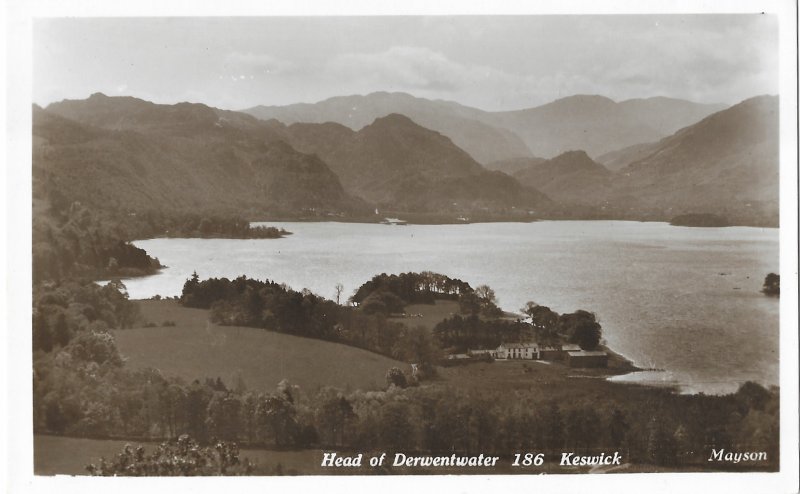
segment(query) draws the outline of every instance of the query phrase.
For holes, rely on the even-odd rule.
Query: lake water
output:
[[[204,239],[154,239],[134,242],[169,267],[157,275],[124,281],[132,298],[179,295],[185,280],[196,270],[200,278],[246,276],[286,283],[296,289],[307,288],[327,298],[335,299],[335,285],[340,282],[345,287],[343,299],[375,274],[430,270],[459,278],[473,285],[487,284],[495,290],[502,308],[517,312],[529,299],[562,313],[582,309],[595,312],[603,327],[603,336],[610,347],[635,361],[639,366],[665,370],[624,376],[617,379],[678,384],[687,392],[719,393],[733,391],[746,379],[768,384],[778,384],[779,302],[758,292],[766,274],[779,270],[779,230],[744,227],[718,228],[673,227],[667,224],[609,221],[545,221],[533,223],[492,223],[461,225],[393,225],[333,223],[268,223],[294,232],[288,238],[256,240]]]

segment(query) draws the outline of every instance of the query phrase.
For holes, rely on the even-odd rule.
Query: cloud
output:
[[[540,78],[515,74],[487,65],[461,63],[448,57],[443,53],[426,47],[402,45],[395,45],[381,52],[341,54],[331,59],[323,69],[326,78],[332,81],[351,81],[351,86],[358,85],[360,92],[384,90],[406,91],[416,95],[435,98],[454,99],[464,103],[495,106],[513,94],[517,96],[522,93],[534,95],[545,86],[553,86],[552,77]]]

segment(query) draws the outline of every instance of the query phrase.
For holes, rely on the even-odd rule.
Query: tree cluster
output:
[[[414,271],[397,275],[388,275],[384,273],[375,276],[357,289],[351,299],[354,304],[363,304],[371,295],[389,292],[406,304],[425,303],[429,304],[438,299],[447,300],[457,300],[460,295],[474,291],[469,284],[458,279],[453,279],[441,274],[429,272],[414,273]]]
[[[524,341],[528,341],[532,330],[529,325],[518,321],[504,320],[484,320],[474,314],[463,318],[460,314],[439,322],[434,328],[433,333],[442,348],[451,348],[461,353],[469,349],[495,348],[502,343],[512,343]]]
[[[578,344],[584,350],[593,350],[599,345],[602,333],[602,329],[594,314],[580,309],[573,313],[559,314],[549,308],[529,301],[521,311],[530,317],[530,322],[524,322],[492,318],[478,307],[467,316],[456,315],[442,321],[435,326],[433,333],[442,348],[451,348],[457,350],[496,348],[502,343],[515,343],[535,340],[544,346],[554,346],[565,342]]]
[[[212,278],[201,281],[195,273],[184,285],[180,300],[183,306],[210,309],[212,320],[218,324],[257,327],[300,336],[339,342],[372,351],[398,359],[430,366],[438,357],[438,347],[427,332],[388,319],[382,310],[370,310],[368,302],[359,307],[342,306],[307,291],[297,292],[284,285],[268,281],[262,281],[241,277],[231,280],[224,278]]]
[[[120,223],[100,214],[92,212],[77,201],[62,210],[55,212],[34,214],[32,255],[33,259],[33,282],[37,283],[52,280],[74,279],[79,277],[98,278],[138,276],[154,273],[162,267],[158,260],[151,257],[143,250],[128,243],[129,235]]]
[[[194,213],[173,214],[168,216],[156,216],[145,213],[147,219],[154,218],[150,223],[151,235],[163,235],[176,238],[192,238],[197,237],[206,238],[269,239],[279,238],[289,234],[286,230],[267,226],[251,226],[249,221],[240,216],[234,215],[222,215],[211,213],[202,214]]]
[[[47,283],[36,285],[33,292],[32,341],[34,351],[40,350],[46,352],[67,346],[73,338],[90,333],[105,333],[110,329],[131,327],[140,317],[138,306],[129,300],[123,283],[115,280],[101,287],[94,283],[86,281],[73,281],[61,283]]]

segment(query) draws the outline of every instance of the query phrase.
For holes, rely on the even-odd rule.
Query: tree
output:
[[[333,446],[340,446],[344,445],[345,432],[348,425],[356,416],[353,410],[351,403],[342,395],[331,396],[326,402],[324,402],[319,413],[318,421],[321,427],[321,432],[324,431],[329,444]]]
[[[63,312],[58,315],[54,329],[54,338],[56,343],[62,347],[66,346],[70,339],[70,335],[68,326],[65,314]]]
[[[578,344],[583,350],[593,350],[598,346],[601,336],[601,327],[598,322],[583,321],[576,326],[570,341]]]
[[[242,406],[241,401],[237,396],[230,394],[224,395],[217,393],[209,403],[207,409],[207,425],[214,437],[227,441],[237,441],[241,432],[241,410]]]
[[[433,370],[433,366],[440,358],[440,350],[429,330],[422,326],[417,326],[410,328],[405,328],[403,333],[399,338],[393,349],[393,357],[404,361],[418,364],[427,371]]]
[[[402,451],[410,449],[413,445],[413,425],[410,418],[410,408],[407,403],[393,401],[384,405],[381,411],[379,426],[379,436],[382,447],[395,451]]]
[[[496,304],[497,299],[494,290],[487,285],[480,285],[475,288],[474,292],[476,296],[484,302],[489,303]]]
[[[492,289],[487,285],[480,285],[475,288],[474,294],[478,297],[482,314],[486,317],[492,318],[501,316],[502,312],[497,305],[497,298],[493,289]]]
[[[343,292],[344,288],[342,284],[338,282],[335,286],[336,300],[337,305],[341,305],[340,302],[341,295]]]
[[[205,441],[207,437],[206,432],[206,428],[205,417],[208,404],[211,399],[211,391],[202,385],[196,379],[189,388],[185,402],[186,412],[186,423],[189,434],[201,441]]]
[[[274,445],[279,447],[290,445],[294,437],[296,430],[295,411],[294,406],[282,397],[270,395],[261,401],[258,406],[257,411],[258,422],[262,429],[262,437],[272,437]]]
[[[564,441],[564,425],[561,413],[559,407],[555,402],[551,402],[544,416],[544,441],[546,448],[552,451],[563,447]]]
[[[550,346],[556,345],[559,341],[558,332],[559,314],[552,310],[548,307],[540,305],[532,301],[530,301],[520,310],[531,318],[531,324],[535,330],[538,342]]]
[[[569,342],[579,344],[583,350],[591,350],[596,348],[599,343],[602,333],[602,329],[600,325],[596,320],[595,315],[589,312],[583,310],[579,310],[573,313],[561,315],[558,322],[559,332],[565,336]]]
[[[763,285],[762,292],[769,296],[780,297],[780,275],[773,273],[769,273],[766,277]]]
[[[629,428],[624,412],[621,411],[615,408],[612,412],[609,426],[610,432],[611,443],[613,447],[618,448],[622,445],[626,438],[627,432]]]
[[[674,464],[677,454],[677,447],[675,437],[667,431],[667,426],[658,418],[653,416],[647,429],[647,457],[654,463],[658,465],[670,465]]]
[[[122,358],[117,349],[113,336],[109,332],[93,331],[84,331],[71,341],[68,347],[69,351],[74,358],[88,362],[94,362],[100,365],[107,363],[116,366],[122,366]]]
[[[396,367],[391,367],[387,372],[386,377],[387,387],[396,386],[404,389],[407,385],[407,381],[405,375],[402,370]]]

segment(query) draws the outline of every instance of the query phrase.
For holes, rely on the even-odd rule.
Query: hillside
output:
[[[139,301],[143,319],[161,325],[163,321],[174,321],[176,326],[128,329],[116,331],[115,337],[119,350],[128,360],[126,365],[133,368],[156,368],[166,375],[180,376],[189,382],[195,379],[220,377],[228,386],[233,387],[240,376],[248,389],[272,392],[281,380],[286,379],[308,392],[313,392],[320,386],[350,387],[356,389],[382,389],[385,385],[385,375],[388,369],[395,366],[406,369],[408,365],[362,349],[336,343],[284,334],[250,327],[219,327],[208,322],[208,310],[184,308],[172,301]]]
[[[714,114],[661,140],[648,149],[645,156],[631,163],[620,171],[610,198],[618,207],[643,213],[650,212],[673,216],[686,213],[706,213],[720,215],[735,224],[755,224],[778,225],[779,146],[778,96],[761,96],[746,100],[730,108]]]
[[[309,209],[338,211],[360,209],[364,204],[345,193],[335,174],[318,158],[300,153],[280,140],[281,136],[270,125],[247,115],[218,110],[198,104],[159,105],[129,97],[113,98],[96,93],[86,100],[66,101],[52,104],[46,109],[34,108],[33,123],[34,146],[33,157],[34,197],[45,198],[54,193],[65,196],[68,201],[77,200],[98,209],[131,212],[154,210],[165,211],[208,210],[242,213],[246,211],[295,213]]]
[[[419,125],[404,115],[392,114],[378,119],[356,132],[338,124],[294,124],[286,128],[291,144],[303,152],[316,154],[336,172],[348,192],[385,208],[413,212],[450,210],[457,211],[527,209],[548,205],[549,200],[537,190],[523,186],[504,173],[487,171],[467,153],[454,144],[448,137]]]
[[[725,109],[728,105],[720,104],[703,104],[674,98],[660,97],[653,97],[649,98],[624,100],[618,103],[625,113],[638,121],[645,122],[652,128],[664,136],[669,135],[682,128],[698,122],[711,114]]]
[[[507,174],[512,175],[521,170],[543,163],[548,160],[543,158],[533,157],[521,157],[519,158],[514,158],[505,160],[495,161],[485,165],[487,169],[492,170],[501,171]]]
[[[625,167],[631,163],[642,159],[648,156],[653,148],[659,143],[656,142],[642,143],[636,144],[616,150],[605,153],[597,157],[596,161],[602,164],[608,169],[612,171],[618,171]]]
[[[539,163],[535,163],[512,174],[524,185],[535,186],[557,202],[564,204],[578,204],[583,205],[600,203],[611,185],[611,172],[602,165],[594,161],[583,151],[568,151],[552,159]]]
[[[298,123],[317,123],[336,122],[357,131],[377,119],[392,114],[404,114],[420,125],[448,136],[454,144],[463,149],[476,161],[483,163],[523,156],[529,156],[530,152],[519,136],[507,129],[490,124],[483,116],[485,112],[451,102],[427,100],[402,93],[375,92],[364,96],[359,95],[336,97],[313,104],[297,104],[282,106],[259,106],[242,111],[264,120],[276,119],[287,124]]]

